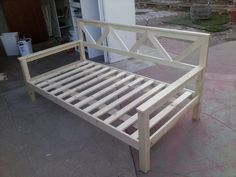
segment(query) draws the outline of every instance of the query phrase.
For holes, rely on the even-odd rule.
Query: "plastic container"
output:
[[[31,38],[25,38],[23,39],[22,39],[18,41],[18,47],[21,54],[21,56],[23,56],[28,55],[33,53],[32,46]]]
[[[69,30],[70,36],[70,41],[76,41],[76,32],[73,30]]]
[[[17,42],[19,38],[19,33],[17,32],[12,32],[8,33],[2,33],[2,36],[0,36],[4,49],[8,57],[9,56],[13,56],[21,54],[19,52],[19,50],[17,44]]]

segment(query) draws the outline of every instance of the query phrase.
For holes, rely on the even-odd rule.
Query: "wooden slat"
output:
[[[91,86],[91,85],[96,83],[107,77],[108,77],[118,72],[116,70],[112,70],[95,78],[80,85],[63,93],[57,96],[60,98],[63,98],[71,94],[87,87]],[[106,67],[105,69],[107,69]]]
[[[37,86],[42,88],[43,87],[46,85],[48,85],[59,80],[67,77],[74,74],[82,71],[90,67],[94,66],[94,64],[90,63],[86,65],[78,68],[76,68],[72,70],[67,72],[54,77],[50,79],[48,79],[38,84],[34,84]]]
[[[140,92],[152,84],[153,84],[153,81],[148,81],[143,84],[139,86],[135,89],[121,97],[113,102],[102,109],[98,111],[93,115],[97,117],[101,116],[111,109],[117,106],[126,100],[130,98],[136,94]]]
[[[162,81],[155,79],[149,78],[151,77],[146,77],[142,75],[140,75],[136,73],[135,72],[135,77],[136,76],[140,78],[144,78],[145,81],[151,80],[154,81],[155,84],[166,84],[167,86],[171,84],[170,83]],[[109,66],[111,69],[115,69],[119,71],[119,72],[123,72],[125,70],[120,69],[115,67]],[[189,89],[183,88],[184,91],[188,91],[194,93],[194,91]],[[91,62],[98,64],[96,65],[100,65],[104,66],[104,64],[96,63],[98,62],[88,61]],[[134,73],[127,71],[125,72],[128,74],[132,74],[130,75],[134,74]]]
[[[121,85],[134,78],[135,78],[135,75],[129,75],[129,76],[111,85],[106,88],[105,88],[102,90],[101,90],[95,94],[92,95],[86,98],[78,103],[74,105],[75,107],[79,108],[83,106],[89,102],[100,97],[109,92],[115,89]]]
[[[167,116],[170,112],[176,108],[188,98],[193,94],[189,92],[184,92],[183,94],[174,100],[171,104],[166,107],[160,112],[150,120],[150,129],[154,127],[155,125],[161,121],[163,117]]]
[[[144,103],[137,108],[139,111],[144,112],[148,111],[150,114],[161,105],[165,103],[166,101],[172,97],[182,89],[185,85],[187,83],[194,78],[200,74],[203,69],[202,67],[198,66],[187,73],[183,76],[181,77],[171,84],[166,88],[160,92]]]
[[[149,127],[150,129],[152,128],[158,123],[166,116],[172,112],[170,111],[172,111],[184,101],[192,95],[192,93],[188,92],[184,92],[182,95],[175,99],[172,103],[167,106],[151,119],[149,123]],[[131,136],[134,138],[138,138],[138,130],[134,132]]]
[[[54,69],[50,71],[36,76],[31,78],[31,83],[36,84],[43,81],[53,77],[64,73],[68,71],[76,68],[83,65],[88,64],[88,61],[82,61],[84,62],[78,61],[76,62],[74,62],[64,66]]]
[[[85,112],[90,112],[106,102],[114,98],[124,92],[130,89],[144,80],[143,78],[138,78],[136,79],[130,83],[124,86],[110,94],[106,96],[100,100],[96,102],[97,103],[91,105],[84,109]]]
[[[151,146],[155,144],[158,140],[168,132],[183,116],[184,115],[194,107],[199,100],[199,97],[197,96],[186,105],[179,111],[170,119],[161,127],[152,135],[151,134],[150,140],[151,138]]]
[[[119,119],[124,121],[130,118],[130,115],[126,114],[125,114]],[[115,108],[114,108],[112,109],[106,113],[110,114],[113,114],[119,110]],[[93,101],[89,102],[89,105],[93,104],[97,101],[95,100],[91,100]],[[106,104],[102,105],[99,107],[97,108],[99,109],[103,108],[103,107],[107,105],[104,105]]]
[[[146,77],[142,75],[135,73],[135,74],[132,72],[127,71],[125,72],[129,75],[135,75],[135,76],[140,78],[144,78],[145,81],[149,81],[150,80],[154,81],[154,84],[163,84],[170,85],[169,83],[155,79],[149,78],[151,77]],[[120,72],[123,72],[124,70],[111,66],[108,66],[112,69],[115,69]],[[104,66],[104,64],[96,63],[98,62],[88,61],[91,62],[98,64],[96,65],[100,65]],[[195,92],[189,89],[187,89],[185,88],[184,90],[192,92]]]
[[[126,75],[125,74],[127,73],[124,72],[120,73],[117,75],[106,80],[101,82],[102,83],[97,84],[94,86],[85,90],[80,93],[76,94],[69,98],[65,100],[65,101],[69,103],[83,96],[92,92],[96,90],[101,89],[108,84],[111,84],[113,81],[122,77]]]
[[[155,94],[163,88],[166,86],[164,84],[160,84],[158,85],[147,92],[130,103],[117,112],[112,115],[106,119],[105,118],[105,122],[110,124],[111,123],[118,119],[120,117],[128,112],[132,109],[136,107],[136,106],[141,104]]]
[[[104,68],[93,73],[83,77],[67,84],[56,89],[52,91],[50,91],[50,94],[56,94],[60,92],[64,91],[74,86],[82,83],[88,80],[93,78],[99,74],[103,73],[108,71],[110,69],[107,67],[105,68]]]
[[[49,85],[45,87],[42,87],[44,88],[42,89],[47,91],[53,88],[57,88],[57,86],[60,86],[64,84],[74,80],[77,79],[77,80],[82,77],[94,72],[99,71],[97,70],[102,69],[102,67],[100,66],[92,66],[94,67],[87,69],[89,68],[84,68],[79,71],[82,71],[73,75],[69,74],[71,76],[67,77],[60,77],[60,79],[63,79],[56,82],[51,84],[50,84],[50,82],[49,83],[50,85]],[[58,78],[56,79],[57,81],[58,79]],[[52,80],[51,82],[53,82]]]
[[[122,123],[117,127],[116,128],[121,131],[125,130],[126,129],[130,126],[134,124],[137,120],[138,118],[138,114],[137,113]]]
[[[108,133],[124,142],[128,144],[136,149],[138,149],[138,144],[137,140],[130,138],[130,136],[125,133],[121,131],[117,131],[114,127],[108,124],[105,124],[102,120],[98,119],[95,117],[86,113],[80,109],[74,107],[60,99],[57,96],[51,95],[39,88],[33,85],[30,85],[33,90],[34,90],[43,96],[57,104],[62,107],[73,113],[79,117],[90,123]]]

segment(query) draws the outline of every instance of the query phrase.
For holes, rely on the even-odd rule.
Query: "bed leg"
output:
[[[35,93],[32,89],[28,88],[27,87],[28,91],[28,94],[30,98],[31,101],[35,101],[36,99]]]
[[[21,65],[24,78],[24,81],[25,79],[28,94],[31,100],[31,101],[35,101],[36,97],[35,98],[35,93],[30,87],[28,84],[28,81],[30,81],[30,74],[29,69],[27,63],[27,61],[26,60],[22,60],[20,63]]]
[[[140,169],[143,173],[147,173],[150,169],[150,147],[146,147],[148,146],[145,147],[147,148],[143,147],[142,151],[140,148],[139,153],[139,165]],[[142,145],[144,146],[146,145]]]
[[[81,42],[80,41],[79,45],[80,59],[82,60],[86,60],[86,57],[83,43]]]
[[[194,106],[193,110],[193,114],[192,118],[195,122],[196,121],[200,120],[201,106],[201,101],[203,89],[203,80],[204,82],[203,77],[204,71],[202,71],[200,75],[198,77],[196,81],[196,95],[200,96],[199,97],[199,99],[198,103]]]
[[[149,135],[150,137],[149,128],[149,117],[148,115],[144,113],[138,112],[138,119],[139,137],[139,166],[141,171],[145,173],[147,173],[150,169],[150,142]]]
[[[201,105],[200,100],[195,106],[193,109],[193,115],[192,119],[195,121],[201,120],[200,119]]]
[[[197,104],[194,106],[193,111],[193,117],[192,119],[196,121],[199,120],[200,120],[201,106],[202,97],[203,93],[204,81],[204,75],[206,68],[207,60],[208,56],[208,52],[209,36],[205,36],[207,37],[202,38],[203,40],[201,44],[200,53],[200,58],[199,65],[205,69],[198,75],[196,82],[196,95],[200,96],[199,97],[199,100]]]

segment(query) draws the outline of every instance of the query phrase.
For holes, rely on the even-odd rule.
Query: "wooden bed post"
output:
[[[23,75],[26,82],[28,84],[29,79],[30,81],[30,76],[29,69],[27,63],[27,61],[25,60],[21,60],[20,62],[22,69]],[[35,98],[35,93],[27,84],[27,89],[29,97],[30,97],[31,101],[35,101],[36,97]]]
[[[196,83],[196,95],[199,95],[199,100],[198,102],[193,109],[193,114],[192,119],[194,120],[198,120],[200,119],[201,107],[201,100],[203,92],[204,82],[204,74],[206,69],[208,54],[208,48],[209,40],[209,36],[207,36],[202,38],[202,42],[200,50],[200,60],[199,65],[204,68],[202,72],[201,72],[197,78]]]
[[[79,45],[80,59],[84,61],[85,60],[86,60],[85,52],[83,42],[81,41],[80,40]]]
[[[139,166],[141,171],[145,173],[147,173],[150,169],[150,140],[149,123],[149,116],[146,112],[142,112],[138,111],[138,120],[139,138]]]

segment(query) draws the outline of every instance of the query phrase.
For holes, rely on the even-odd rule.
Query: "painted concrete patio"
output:
[[[210,48],[207,72],[205,79],[205,83],[201,121],[195,122],[191,121],[191,113],[185,116],[180,123],[165,136],[152,148],[151,155],[151,171],[147,174],[139,173],[137,152],[125,144],[70,113],[49,101],[39,96],[35,102],[30,102],[27,96],[18,64],[13,57],[11,61],[5,57],[0,67],[3,71],[11,73],[8,81],[0,82],[0,172],[0,176],[7,177],[73,177],[77,176],[86,177],[133,177],[137,176],[142,177],[171,177],[175,176],[190,177],[236,177],[236,56],[236,41],[222,44]],[[138,61],[129,60],[128,61],[115,64],[117,67],[129,69],[138,73],[155,78],[160,77],[156,73],[157,66],[147,63],[142,64]],[[52,61],[47,61],[39,70],[45,69]],[[79,56],[73,56],[67,61],[72,61]],[[9,64],[8,67],[3,67]]]

